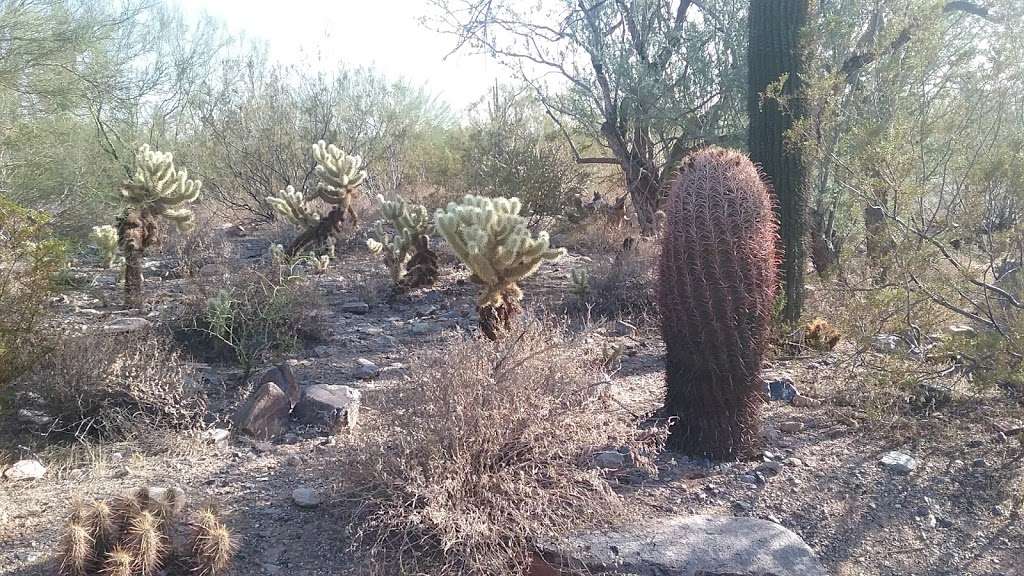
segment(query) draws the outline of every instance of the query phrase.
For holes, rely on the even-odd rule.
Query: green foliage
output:
[[[39,353],[38,340],[43,321],[47,315],[46,304],[55,291],[54,278],[64,268],[66,260],[66,244],[52,238],[48,230],[48,219],[45,214],[20,207],[0,195],[0,399],[7,382],[27,368]]]
[[[168,219],[181,229],[189,229],[193,224],[194,214],[187,206],[198,198],[202,188],[202,181],[189,179],[187,170],[183,168],[179,169],[174,165],[173,154],[151,150],[148,144],[143,144],[136,153],[136,171],[132,179],[122,184],[121,189],[122,198],[133,208],[148,216],[158,216]]]
[[[522,206],[518,198],[489,198],[467,194],[461,202],[450,202],[445,210],[438,210],[435,215],[437,229],[449,243],[456,254],[472,271],[474,281],[482,285],[484,289],[479,301],[480,306],[501,306],[507,298],[517,303],[522,294],[516,282],[534,273],[544,260],[554,260],[565,254],[565,250],[551,248],[548,232],[541,232],[534,238],[527,227],[527,220],[519,214]]]

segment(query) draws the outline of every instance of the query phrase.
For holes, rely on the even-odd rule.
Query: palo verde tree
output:
[[[750,4],[748,68],[749,152],[751,160],[761,167],[768,182],[774,191],[780,225],[782,265],[785,301],[782,318],[792,322],[799,321],[803,297],[808,176],[800,144],[788,142],[794,122],[799,121],[804,113],[802,88],[805,59],[800,40],[809,12],[809,0],[752,0]]]
[[[743,64],[745,57],[745,3],[737,0],[679,1],[653,2],[649,0],[563,0],[538,7],[513,0],[432,0],[437,12],[435,27],[458,36],[459,46],[495,56],[533,89],[567,140],[577,163],[619,165],[643,233],[653,233],[660,191],[685,153],[706,143],[740,144],[743,121]],[[544,78],[553,75],[560,81],[546,85]]]
[[[142,292],[142,261],[145,250],[157,238],[159,219],[165,218],[182,230],[190,229],[193,225],[194,215],[188,206],[198,198],[202,185],[201,181],[188,179],[187,170],[175,168],[172,153],[163,153],[153,150],[147,145],[141,145],[136,155],[136,171],[133,177],[121,185],[121,196],[127,204],[125,211],[117,220],[118,244],[122,251],[125,263],[125,303],[127,307],[139,308],[143,305]]]

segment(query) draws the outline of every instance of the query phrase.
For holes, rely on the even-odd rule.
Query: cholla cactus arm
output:
[[[302,227],[313,227],[320,221],[320,215],[310,207],[302,192],[296,190],[289,184],[284,190],[280,190],[276,195],[267,197],[266,200],[275,211],[294,225]]]
[[[339,205],[343,203],[351,192],[362,183],[366,176],[366,172],[361,169],[362,163],[361,157],[357,155],[350,156],[336,146],[321,140],[312,147],[313,156],[317,163],[316,172],[322,181],[318,187],[319,196],[329,203]]]
[[[93,226],[90,237],[100,253],[105,267],[109,268],[114,266],[117,260],[118,242],[118,236],[117,229],[111,225]]]
[[[193,212],[186,206],[198,199],[202,186],[201,180],[189,180],[187,170],[175,168],[172,154],[151,150],[148,145],[142,145],[136,153],[136,171],[131,181],[125,182],[121,188],[121,195],[129,204],[143,212],[156,216],[163,216],[180,228],[189,228],[193,222]]]

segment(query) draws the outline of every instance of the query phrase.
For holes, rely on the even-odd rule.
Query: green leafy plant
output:
[[[457,256],[469,267],[472,273],[471,279],[482,286],[483,291],[478,301],[478,311],[481,329],[488,338],[495,340],[511,327],[512,320],[521,309],[522,292],[517,283],[534,273],[545,260],[554,260],[565,254],[565,250],[551,248],[548,232],[541,232],[534,238],[529,230],[526,219],[520,215],[521,203],[517,198],[489,198],[467,194],[461,202],[450,202],[445,210],[438,210],[435,215],[436,228],[449,243]]]

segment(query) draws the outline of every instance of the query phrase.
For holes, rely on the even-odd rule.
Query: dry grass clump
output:
[[[57,573],[61,576],[149,576],[173,565],[200,576],[215,576],[226,571],[238,547],[237,540],[211,508],[200,508],[184,519],[185,494],[177,488],[152,488],[142,487],[130,493],[106,501],[74,502],[57,555]]]
[[[192,368],[187,365],[168,339],[149,329],[122,334],[94,334],[57,340],[32,370],[15,382],[15,390],[21,406],[42,411],[55,419],[50,431],[74,435],[79,438],[94,437],[109,440],[127,439],[157,429],[193,429],[200,426],[206,410],[205,395]]]
[[[652,240],[640,240],[618,250],[613,257],[596,257],[594,263],[585,269],[585,290],[571,290],[566,299],[567,310],[573,314],[589,314],[611,319],[627,317],[642,323],[657,318],[657,307],[654,289],[657,278],[657,242]]]
[[[381,429],[370,432],[354,463],[346,471],[343,489],[354,506],[353,549],[366,555],[374,573],[502,575],[523,573],[531,544],[539,538],[554,538],[585,525],[614,518],[621,510],[621,501],[591,460],[594,453],[615,448],[630,454],[633,465],[654,472],[651,458],[665,438],[663,429],[638,430],[632,418],[598,392],[603,380],[598,361],[581,357],[560,328],[531,319],[497,343],[463,335],[443,351],[425,352],[411,363],[411,375],[380,413]]]

